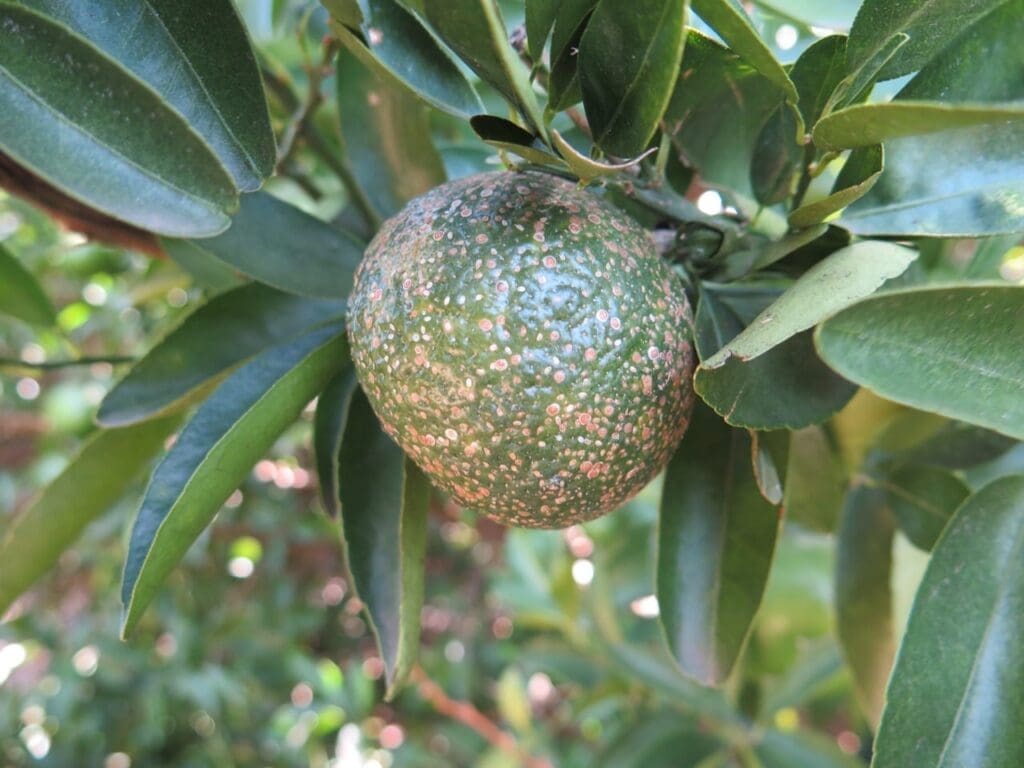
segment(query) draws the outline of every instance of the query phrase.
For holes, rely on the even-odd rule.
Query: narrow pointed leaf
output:
[[[259,72],[244,27],[231,0],[209,0],[185,4],[175,0],[148,0],[138,3],[86,3],[63,0],[19,0],[24,4],[62,23],[84,37],[156,91],[202,137],[230,173],[239,190],[254,191],[273,170],[276,157],[274,139]]]
[[[266,351],[230,376],[196,412],[154,473],[132,530],[122,584],[123,621],[122,636],[128,636],[170,572],[258,460],[347,361],[347,345],[342,324],[322,327],[295,341]]]
[[[787,218],[792,227],[806,227],[821,222],[850,205],[868,193],[881,176],[884,164],[884,155],[883,146],[879,144],[850,154],[834,185],[831,193],[822,199],[802,205],[791,212]]]
[[[82,37],[66,27],[23,6],[0,1],[0,151],[70,197],[111,216],[144,229],[170,236],[205,236],[221,231],[228,225],[228,215],[237,205],[237,194],[231,177],[197,132],[152,89]]]
[[[314,423],[313,444],[320,491],[321,501],[328,515],[337,518],[340,514],[340,501],[338,481],[338,465],[341,443],[348,417],[349,406],[358,385],[353,366],[347,366],[328,384],[318,397]]]
[[[478,115],[471,118],[470,124],[474,131],[484,142],[497,149],[512,153],[532,163],[565,168],[565,163],[556,155],[551,153],[543,143],[536,136],[517,124],[505,119],[491,115]]]
[[[444,182],[445,172],[441,158],[432,142],[427,107],[404,88],[375,72],[349,51],[343,49],[338,56],[336,70],[339,114],[346,157],[355,176],[377,213],[386,218],[400,210],[408,200]]]
[[[705,685],[721,684],[729,675],[743,647],[762,598],[775,547],[779,519],[775,508],[760,495],[750,467],[750,439],[746,432],[730,428],[706,407],[697,405],[689,433],[668,466],[662,498],[658,538],[657,587],[661,621],[674,656],[682,671]]]
[[[579,102],[582,98],[579,74],[579,46],[593,10],[599,0],[560,0],[552,33],[550,56],[550,75],[548,85],[548,111],[555,112],[566,109]]]
[[[792,432],[791,437],[783,505],[787,518],[816,531],[826,533],[834,530],[842,508],[847,482],[846,474],[836,448],[825,431],[821,426],[812,426]]]
[[[143,420],[184,407],[209,390],[225,373],[254,355],[296,336],[310,328],[344,315],[344,302],[301,299],[258,284],[249,284],[218,295],[190,315],[144,356],[106,396],[100,406],[97,418],[105,426],[119,426]]]
[[[546,42],[554,24],[559,5],[559,0],[527,0],[525,10],[525,22],[528,48],[531,58],[536,62],[540,62]]]
[[[955,511],[970,494],[970,489],[966,483],[948,470],[920,465],[907,465],[896,470],[879,482],[879,487],[885,491],[888,497],[888,504],[901,530],[914,545],[925,551],[930,551]]]
[[[915,447],[907,458],[912,462],[953,469],[964,469],[991,461],[1003,455],[1017,444],[1017,440],[998,433],[961,422],[950,422],[935,432],[933,436]]]
[[[815,344],[823,359],[837,372],[888,399],[978,425],[1024,440],[1024,361],[1018,342],[1024,335],[1024,286],[988,286],[932,287],[872,296],[846,309],[819,326]]]
[[[33,325],[49,326],[55,322],[56,316],[54,308],[34,276],[8,251],[0,244],[0,314],[5,314]]]
[[[935,548],[913,604],[906,632],[887,693],[887,702],[875,746],[874,768],[952,768],[956,766],[1014,766],[1024,763],[1024,741],[1020,739],[1019,725],[1024,719],[1024,647],[1020,642],[1024,627],[1024,476],[1013,474],[989,484],[962,504]]]
[[[166,238],[161,238],[160,244],[165,253],[179,266],[193,277],[196,282],[214,294],[221,293],[246,283],[248,279],[232,267],[217,259],[198,245],[194,241]]]
[[[812,731],[785,731],[769,728],[755,746],[754,751],[764,768],[844,768],[863,768],[863,763],[857,758],[842,751],[833,739],[823,734]]]
[[[836,591],[837,631],[842,649],[852,672],[855,692],[872,728],[877,728],[884,700],[885,690],[896,649],[892,613],[892,594],[890,584],[892,565],[892,549],[895,524],[883,491],[862,486],[852,489],[846,498],[837,535]]]
[[[666,110],[678,76],[685,38],[684,23],[687,4],[685,0],[634,0],[628,13],[623,13],[621,4],[613,0],[601,0],[593,12],[579,45],[579,73],[585,109],[596,144],[610,154],[625,158],[635,157],[645,150]]]
[[[846,74],[845,65],[846,37],[842,35],[830,35],[814,43],[805,50],[793,65],[789,75],[798,95],[798,105],[805,127],[812,127],[822,114],[832,95]]]
[[[179,418],[172,417],[122,429],[99,431],[87,441],[58,477],[49,484],[30,505],[7,525],[0,540],[0,616],[14,600],[54,566],[63,552],[74,543],[88,525],[107,511],[124,493],[163,445],[164,441],[177,425]]]
[[[366,606],[385,668],[388,699],[401,687],[415,663],[420,638],[420,620],[424,591],[424,567],[427,516],[430,494],[430,482],[382,430],[362,390],[357,390],[352,399],[340,453],[338,466],[343,530],[349,566],[356,592]]]

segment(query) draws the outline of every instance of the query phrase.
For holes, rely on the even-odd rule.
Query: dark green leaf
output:
[[[776,509],[760,495],[750,468],[750,439],[746,432],[730,428],[705,406],[696,406],[688,434],[668,466],[662,498],[657,559],[657,590],[661,619],[670,647],[682,671],[705,685],[718,684],[727,678],[741,651],[762,598],[773,555],[779,520]]]
[[[151,349],[104,398],[96,418],[105,426],[117,426],[144,420],[185,406],[204,394],[230,369],[266,349],[296,336],[305,330],[344,315],[344,303],[323,300],[303,300],[258,284],[250,284],[227,292],[215,297],[190,315],[164,339]]]
[[[430,496],[430,482],[382,430],[361,388],[353,396],[341,446],[338,469],[344,536],[349,565],[355,590],[366,606],[385,668],[389,699],[403,683],[414,665],[418,649],[424,588],[424,567],[427,515]]]
[[[909,36],[903,33],[898,33],[890,38],[862,64],[851,72],[849,76],[843,80],[830,101],[829,107],[833,109],[853,103],[866,100],[869,96],[877,79],[884,68],[909,41]],[[846,51],[849,52],[849,44]]]
[[[121,4],[69,2],[65,0],[18,0],[70,27],[151,87],[160,97],[181,114],[216,154],[242,191],[256,190],[273,170],[276,158],[274,139],[256,61],[238,14],[231,0],[214,0],[185,4],[175,0],[148,0],[142,3]]]
[[[790,440],[790,433],[784,430],[770,431],[755,431],[750,431],[752,442],[752,466],[756,482],[761,495],[772,504],[777,506],[783,502],[783,490],[786,478]]]
[[[1012,438],[972,425],[954,421],[943,426],[924,442],[914,448],[907,458],[913,462],[954,469],[964,469],[994,460],[1012,448],[1018,442]]]
[[[792,432],[791,438],[783,507],[788,518],[813,530],[826,533],[834,530],[842,506],[847,484],[846,473],[836,448],[825,431],[819,426],[812,426]]]
[[[231,375],[194,414],[154,473],[134,525],[128,550],[122,586],[123,619],[122,636],[129,635],[166,577],[260,457],[347,361],[347,346],[343,325],[324,326],[297,340],[265,352]]]
[[[424,26],[418,18],[394,0],[370,0],[363,4],[368,14],[362,27],[366,42],[342,24],[331,25],[341,42],[368,67],[404,86],[435,107],[460,117],[468,117],[484,110],[478,95],[451,55]]]
[[[779,106],[761,129],[755,144],[751,169],[751,183],[756,199],[763,204],[770,205],[783,201],[791,194],[795,174],[799,170],[804,154],[804,147],[797,143],[798,124],[795,108],[787,103]]]
[[[192,241],[167,238],[160,238],[160,244],[164,251],[172,260],[193,277],[196,282],[213,293],[219,293],[239,286],[249,280],[230,266],[219,260]]]
[[[763,75],[777,85],[787,95],[787,100],[794,104],[798,101],[797,91],[784,68],[755,30],[743,8],[732,0],[691,0],[693,10],[717,32],[728,46]]]
[[[789,233],[779,240],[771,242],[757,243],[750,247],[728,253],[725,257],[720,268],[714,271],[713,275],[716,280],[727,281],[737,280],[751,273],[768,267],[807,245],[817,240],[827,231],[826,225],[817,225],[803,230]]]
[[[264,192],[243,196],[241,207],[227,231],[215,237],[192,241],[191,245],[261,282],[287,292],[307,296],[343,300],[351,289],[354,272],[362,256],[365,245],[354,237]]]
[[[527,35],[527,42],[530,55],[534,62],[541,62],[544,48],[555,21],[556,15],[559,9],[560,0],[526,0],[525,15],[525,23]]]
[[[894,78],[920,69],[965,31],[996,8],[1007,4],[1007,0],[864,0],[850,32],[847,55],[847,70],[853,72],[891,43],[892,38],[905,33],[910,40],[882,70],[881,79]]]
[[[847,754],[840,750],[835,741],[819,733],[808,731],[785,732],[770,727],[754,748],[755,753],[765,768],[863,768],[864,764],[855,757]]]
[[[711,290],[705,289],[701,291],[695,315],[695,344],[699,359],[703,361],[713,356],[744,329],[744,324],[734,311]]]
[[[878,486],[887,492],[889,506],[901,530],[914,545],[925,551],[931,550],[954,512],[970,494],[969,486],[950,471],[934,467],[918,465],[907,465],[898,469],[880,481]]]
[[[506,119],[489,115],[476,115],[469,121],[476,134],[488,144],[498,149],[516,154],[530,162],[540,165],[564,165],[559,157],[551,153],[547,148],[536,136],[520,126]]]
[[[691,30],[686,43],[680,74],[664,116],[667,131],[672,137],[674,147],[685,163],[698,169],[706,183],[726,186],[740,193],[751,195],[750,171],[755,141],[765,121],[785,99],[784,91],[723,46]]]
[[[238,204],[233,180],[209,148],[180,115],[147,86],[85,40],[65,27],[22,6],[0,1],[0,150],[77,201],[141,228],[171,236],[202,236],[219,232],[228,225],[228,214]]]
[[[892,613],[892,594],[890,584],[894,522],[883,491],[865,486],[856,486],[848,494],[842,512],[837,540],[836,593],[837,631],[843,651],[853,675],[854,687],[863,710],[873,728],[877,727],[885,698],[885,686],[888,679],[896,649]]]
[[[915,252],[903,247],[879,241],[866,241],[853,244],[834,253],[815,265],[803,275],[778,299],[766,309],[738,336],[711,358],[702,363],[702,368],[720,368],[732,356],[748,362],[797,334],[814,326],[829,316],[874,292],[888,279],[901,274],[917,256]]]
[[[627,14],[616,0],[600,0],[579,43],[579,73],[584,105],[595,143],[610,154],[622,157],[635,157],[646,149],[666,109],[678,76],[684,42],[685,0],[634,0]]]
[[[1001,478],[982,489],[961,506],[935,548],[916,597],[887,695],[887,704],[875,746],[874,768],[904,768],[908,766],[1013,766],[1024,764],[1024,741],[1020,740],[1019,725],[1024,719],[1024,646],[1020,641],[1024,628],[1024,475]]]
[[[794,64],[789,74],[798,95],[798,104],[805,126],[810,127],[814,125],[822,114],[831,96],[845,75],[846,37],[841,35],[831,35],[814,43],[803,52]]]
[[[559,6],[552,37],[550,74],[548,86],[549,98],[548,109],[550,113],[566,109],[579,102],[583,98],[579,77],[579,45],[588,23],[592,11],[598,0],[563,0]]]
[[[800,659],[790,667],[776,680],[771,682],[761,708],[762,713],[770,715],[785,707],[800,707],[806,705],[824,688],[828,686],[839,676],[845,674],[844,664],[834,640],[828,638],[812,645],[803,652]],[[769,588],[765,609],[767,614],[770,608],[771,592]],[[779,563],[783,562],[784,553],[780,553]]]
[[[59,476],[51,482],[31,504],[8,524],[0,540],[0,614],[4,613],[13,600],[53,567],[62,553],[71,546],[89,524],[108,510],[135,480],[178,423],[177,416],[122,429],[100,431],[88,440]]]
[[[39,284],[28,270],[0,244],[0,313],[9,315],[30,324],[49,326],[55,322],[55,310]]]
[[[496,88],[515,107],[539,134],[544,132],[544,120],[525,67],[510,43],[496,0],[425,0],[426,16],[444,39],[481,78]]]
[[[846,207],[867,194],[881,176],[884,163],[884,148],[880,144],[851,153],[839,175],[830,194],[824,198],[802,205],[791,212],[787,218],[792,227],[806,227],[824,221],[830,216]]]
[[[313,443],[321,501],[328,515],[337,518],[340,513],[340,499],[338,481],[338,466],[340,447],[348,417],[349,408],[358,384],[353,367],[348,366],[332,379],[318,397],[314,423]]]
[[[1020,355],[1019,341],[1024,335],[1024,286],[964,286],[947,288],[933,287],[872,296],[827,320],[816,332],[816,345],[823,359],[839,373],[891,400],[993,429],[1019,439],[1024,438],[1024,356]]]
[[[346,157],[359,185],[366,193],[372,207],[385,219],[400,210],[407,201],[445,182],[445,169],[431,138],[427,108],[404,88],[369,68],[348,50],[341,50],[337,60],[337,92],[339,113]]]
[[[818,357],[814,349],[810,330],[796,335],[757,358],[744,362],[732,356],[720,367],[712,369],[701,366],[695,376],[695,389],[700,396],[732,425],[755,429],[797,429],[821,422],[840,409],[854,394],[856,387],[833,373]]]

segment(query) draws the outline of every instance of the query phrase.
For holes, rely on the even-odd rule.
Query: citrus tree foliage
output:
[[[631,684],[671,703],[611,737],[582,732],[572,754],[535,735],[518,672],[498,681],[502,716],[537,750],[609,765],[741,765],[1014,766],[1024,764],[1021,622],[1024,615],[1024,479],[1018,441],[1024,439],[1024,287],[1020,286],[1024,221],[1024,0],[735,3],[724,0],[335,0],[313,3],[151,2],[133,5],[0,0],[0,184],[91,239],[131,248],[186,279],[193,299],[180,319],[128,364],[95,410],[96,428],[74,459],[0,531],[0,608],[9,608],[139,477],[151,472],[125,543],[121,635],[138,630],[190,548],[258,462],[313,402],[313,460],[324,507],[379,648],[387,698],[404,702],[422,634],[429,510],[441,502],[429,482],[383,433],[352,373],[345,322],[345,300],[367,241],[406,202],[448,180],[481,171],[528,168],[577,181],[645,226],[686,288],[695,316],[682,324],[698,355],[693,422],[664,475],[657,521],[650,503],[614,513],[587,528],[606,548],[582,606],[564,593],[568,566],[543,549],[559,539],[512,531],[506,542],[508,564],[526,576],[496,585],[496,593],[531,623],[569,639],[548,660],[584,699],[603,684],[625,696]],[[73,309],[41,288],[18,241],[0,244],[0,312],[46,335],[74,329]],[[863,721],[860,757],[793,721],[793,712],[819,699],[838,675],[848,675]],[[830,577],[834,617],[825,624],[771,605],[789,592],[821,591]],[[899,557],[909,541],[928,560],[908,617]],[[810,621],[815,647],[780,653],[775,640],[791,625]],[[801,547],[821,547],[825,567],[800,572]],[[631,606],[658,617],[659,632],[624,619]],[[583,651],[596,665],[581,670],[564,657]],[[4,366],[23,372],[41,361],[8,359]]]

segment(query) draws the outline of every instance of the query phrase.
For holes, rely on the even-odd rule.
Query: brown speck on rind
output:
[[[690,384],[695,360],[686,329],[691,316],[681,284],[657,254],[647,233],[618,209],[562,179],[533,171],[480,174],[445,184],[416,199],[383,226],[367,251],[348,302],[351,351],[359,380],[387,431],[426,473],[458,502],[513,526],[563,527],[608,513],[634,495],[662,469],[685,431],[694,395]]]

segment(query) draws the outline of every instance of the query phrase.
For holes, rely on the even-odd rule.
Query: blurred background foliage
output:
[[[335,524],[319,513],[310,443],[311,410],[281,438],[192,549],[130,642],[118,641],[118,586],[129,525],[142,484],[93,526],[39,587],[18,602],[0,627],[0,763],[6,766],[322,766],[371,768],[445,766],[778,767],[855,766],[870,754],[870,731],[858,711],[833,632],[834,537],[787,524],[762,610],[740,669],[723,691],[700,688],[674,670],[658,635],[652,579],[658,492],[652,488],[615,515],[564,532],[508,531],[437,500],[431,518],[421,671],[392,704],[381,703],[382,667],[357,601],[343,577]],[[173,326],[196,300],[229,284],[231,277],[92,243],[58,229],[46,215],[0,192],[0,243],[34,273],[53,303],[57,322],[49,329],[0,318],[0,526],[60,471],[90,431],[96,407],[124,364]],[[336,100],[333,72],[320,65],[328,19],[319,4],[305,0],[239,0],[268,85],[274,129],[285,148],[297,108]],[[298,142],[266,189],[315,215],[357,230],[366,225],[352,210],[333,158],[342,155],[337,109],[315,109],[311,121],[327,144],[319,150]],[[848,26],[858,3],[797,3],[777,1],[754,17],[778,57],[788,62],[827,31],[801,21],[806,5],[840,31]],[[450,179],[500,164],[500,159],[461,122],[431,111],[432,137]],[[904,619],[927,557],[897,534],[894,583],[898,621]],[[956,275],[974,246],[969,242],[934,241],[920,267]],[[522,3],[501,3],[511,29],[523,23]],[[1019,254],[1003,262],[1004,277],[1019,279]],[[500,99],[481,84],[483,99],[500,115]],[[1019,467],[1019,449],[1001,460]]]

